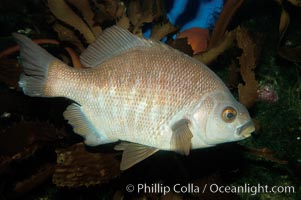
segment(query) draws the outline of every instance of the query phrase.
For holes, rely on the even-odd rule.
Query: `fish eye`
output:
[[[229,123],[233,121],[234,121],[235,117],[236,119],[237,112],[234,108],[230,107],[226,107],[223,111],[222,114],[222,118],[225,122]]]

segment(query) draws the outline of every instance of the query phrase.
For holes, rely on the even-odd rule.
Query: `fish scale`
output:
[[[18,34],[13,34],[21,47],[21,59],[23,63],[24,72],[21,77],[19,83],[25,94],[32,96],[53,97],[60,96],[68,98],[76,102],[69,105],[63,115],[73,127],[74,132],[84,137],[86,144],[93,146],[113,142],[120,140],[131,142],[118,144],[115,149],[124,151],[120,167],[125,170],[161,149],[175,151],[182,154],[188,155],[191,148],[202,148],[229,141],[237,141],[249,136],[254,127],[247,110],[235,100],[225,85],[208,67],[192,58],[159,42],[148,40],[135,36],[123,29],[114,26],[107,29],[84,51],[80,57],[82,64],[87,68],[83,69],[71,68],[25,37]]]
[[[191,58],[187,56],[183,58],[171,51],[154,47],[152,48],[141,48],[137,50],[124,53],[94,68],[88,69],[83,74],[81,69],[76,69],[65,67],[56,67],[57,64],[52,64],[49,70],[47,82],[50,87],[47,95],[52,96],[63,96],[72,99],[82,105],[88,118],[95,124],[100,133],[105,135],[109,138],[120,138],[138,143],[147,144],[157,147],[163,147],[170,149],[169,144],[163,144],[157,140],[159,136],[164,139],[159,141],[168,141],[171,137],[171,132],[162,133],[161,127],[169,125],[170,121],[177,113],[184,112],[188,113],[199,101],[203,94],[217,89],[223,87],[218,81],[216,84],[208,84],[205,80],[216,77],[200,65],[190,63]],[[146,107],[144,112],[139,112],[139,102],[145,102]],[[77,88],[77,92],[70,93],[70,88]],[[93,92],[102,97],[96,99]],[[166,64],[165,60],[174,61]],[[193,105],[191,100],[195,100]],[[57,73],[62,74],[58,77]]]

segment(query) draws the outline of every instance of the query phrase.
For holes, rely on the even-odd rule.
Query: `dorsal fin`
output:
[[[147,47],[160,46],[164,48],[168,48],[168,46],[162,43],[156,41],[144,39],[132,34],[128,31],[115,25],[109,28],[105,29],[91,45],[81,54],[80,59],[82,64],[86,67],[94,67],[98,65],[108,59],[112,57],[127,51],[130,49],[137,47]]]

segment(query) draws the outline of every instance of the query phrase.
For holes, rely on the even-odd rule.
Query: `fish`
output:
[[[191,57],[160,42],[139,37],[117,26],[113,26],[104,30],[97,38],[80,56],[80,61],[85,68],[80,69],[70,67],[25,36],[14,32],[13,36],[20,47],[20,60],[23,70],[19,82],[20,87],[26,95],[34,97],[64,97],[74,101],[64,111],[63,116],[73,128],[74,132],[83,137],[85,145],[94,146],[121,141],[114,148],[123,152],[119,169],[126,170],[160,150],[173,151],[183,155],[188,155],[192,149],[211,147],[221,143],[238,141],[249,137],[255,128],[247,109],[234,98],[228,88],[218,76],[204,64]]]

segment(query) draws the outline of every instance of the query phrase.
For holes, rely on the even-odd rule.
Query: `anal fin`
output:
[[[85,144],[86,144],[90,146],[94,146],[102,144],[109,143],[108,139],[101,134],[96,129],[88,119],[83,112],[81,106],[75,103],[71,103],[73,104],[69,105],[63,114],[64,118],[69,121],[67,122],[73,126],[73,131],[78,134],[85,138]]]
[[[191,140],[193,136],[189,128],[189,121],[185,119],[182,119],[174,124],[172,127],[172,131],[173,131],[171,139],[171,146],[173,150],[181,154],[185,155],[189,155],[190,150],[191,146]]]
[[[123,150],[122,158],[120,166],[120,170],[125,170],[129,168],[147,158],[157,152],[159,149],[139,144],[133,143],[123,142],[117,145],[116,145],[114,149],[117,150]]]

